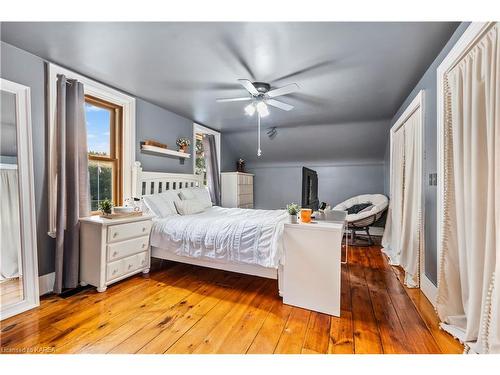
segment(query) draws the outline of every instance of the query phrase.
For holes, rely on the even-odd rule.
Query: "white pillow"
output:
[[[179,195],[182,200],[194,199],[198,199],[204,208],[212,207],[212,203],[208,188],[204,187],[196,187],[194,188],[182,189]]]
[[[175,201],[179,201],[181,200],[175,190],[168,190],[159,194],[164,200],[166,205],[167,205],[172,213],[177,213],[177,211],[174,203]]]
[[[170,207],[165,199],[159,194],[153,195],[143,196],[144,203],[151,213],[152,212],[155,216],[162,218],[166,217],[173,214],[177,213],[174,205],[174,210]]]
[[[180,215],[187,215],[199,213],[204,211],[204,209],[205,209],[200,201],[196,199],[189,199],[187,200],[175,201],[175,206],[177,210]]]
[[[148,210],[158,217],[164,218],[170,215],[176,215],[177,211],[174,202],[176,201],[180,201],[180,199],[175,191],[165,191],[165,192],[158,194],[143,196],[143,200]]]
[[[181,200],[189,200],[194,199],[196,198],[192,190],[192,188],[185,188],[187,189],[183,189],[179,192],[179,196]]]

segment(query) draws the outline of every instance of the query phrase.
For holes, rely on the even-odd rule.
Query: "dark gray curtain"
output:
[[[205,158],[207,178],[207,183],[209,190],[211,198],[213,204],[219,206],[221,205],[221,198],[220,187],[219,170],[216,146],[215,137],[214,135],[210,135],[204,134],[202,142],[203,142],[203,150]]]
[[[90,212],[89,197],[89,186],[87,148],[87,137],[84,105],[85,107],[83,84],[75,80],[69,80],[63,75],[58,75],[57,84],[56,127],[56,137],[57,141],[56,154],[51,156],[57,158],[57,189],[55,273],[55,282],[54,289],[55,293],[61,293],[64,288],[77,288],[79,281],[79,260],[80,256],[79,237],[79,218],[89,216]]]

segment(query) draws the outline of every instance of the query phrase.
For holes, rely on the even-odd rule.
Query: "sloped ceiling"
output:
[[[227,132],[243,132],[255,139],[255,135],[244,130],[255,129],[255,119],[244,116],[242,103],[216,103],[215,98],[243,96],[245,92],[235,81],[240,78],[269,82],[274,88],[295,82],[302,88],[299,93],[283,97],[283,101],[296,106],[290,113],[271,108],[271,115],[265,119],[265,126],[284,127],[275,140],[284,134],[291,134],[286,143],[300,144],[303,135],[317,128],[340,144],[349,144],[354,153],[364,154],[367,147],[363,136],[352,136],[368,123],[391,118],[398,107],[459,24],[443,22],[433,23],[148,23],[49,23],[1,23],[1,37],[3,41],[147,100],[204,125]],[[297,157],[311,158],[315,156],[307,152],[334,153],[325,147],[312,144]],[[382,158],[386,137],[372,136],[376,158]],[[276,159],[290,154],[276,145]],[[352,135],[347,124],[364,124],[363,126],[352,125]],[[374,125],[373,131],[380,131],[381,125]],[[242,136],[232,136],[235,143]],[[271,151],[262,155],[271,158]],[[239,151],[240,145],[234,144],[235,149]]]

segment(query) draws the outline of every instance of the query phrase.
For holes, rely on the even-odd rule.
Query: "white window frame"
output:
[[[64,74],[68,79],[76,79],[84,85],[84,94],[92,96],[104,100],[122,107],[123,111],[122,134],[122,168],[123,200],[132,197],[132,186],[133,182],[132,175],[135,159],[136,133],[136,102],[135,98],[84,76],[51,63],[48,63],[48,83],[49,101],[48,105],[49,135],[48,153],[49,156],[48,173],[49,234],[51,237],[55,237],[56,215],[56,158],[51,155],[55,155],[56,145],[55,118],[56,120],[56,90],[57,74]]]
[[[445,213],[443,210],[444,197],[445,195],[443,182],[444,174],[444,125],[445,121],[444,104],[444,84],[445,74],[451,69],[475,46],[477,42],[484,34],[495,22],[472,22],[459,39],[442,62],[437,69],[437,262],[438,278],[437,282],[439,288],[439,275],[441,268],[441,263],[443,239],[443,226]]]
[[[193,174],[195,173],[196,163],[196,133],[201,133],[214,135],[216,144],[219,174],[220,176],[221,168],[221,134],[217,131],[193,122],[193,143],[192,141],[193,149]]]

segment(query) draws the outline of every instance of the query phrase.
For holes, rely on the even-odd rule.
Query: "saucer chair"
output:
[[[332,209],[337,210],[342,210],[348,212],[346,219],[347,223],[347,227],[351,232],[351,237],[350,244],[354,246],[372,246],[374,243],[369,233],[369,227],[379,220],[388,207],[389,201],[385,195],[379,194],[365,194],[351,198],[339,204]],[[356,234],[360,231],[365,232],[367,236],[367,239],[361,243],[356,241]]]

